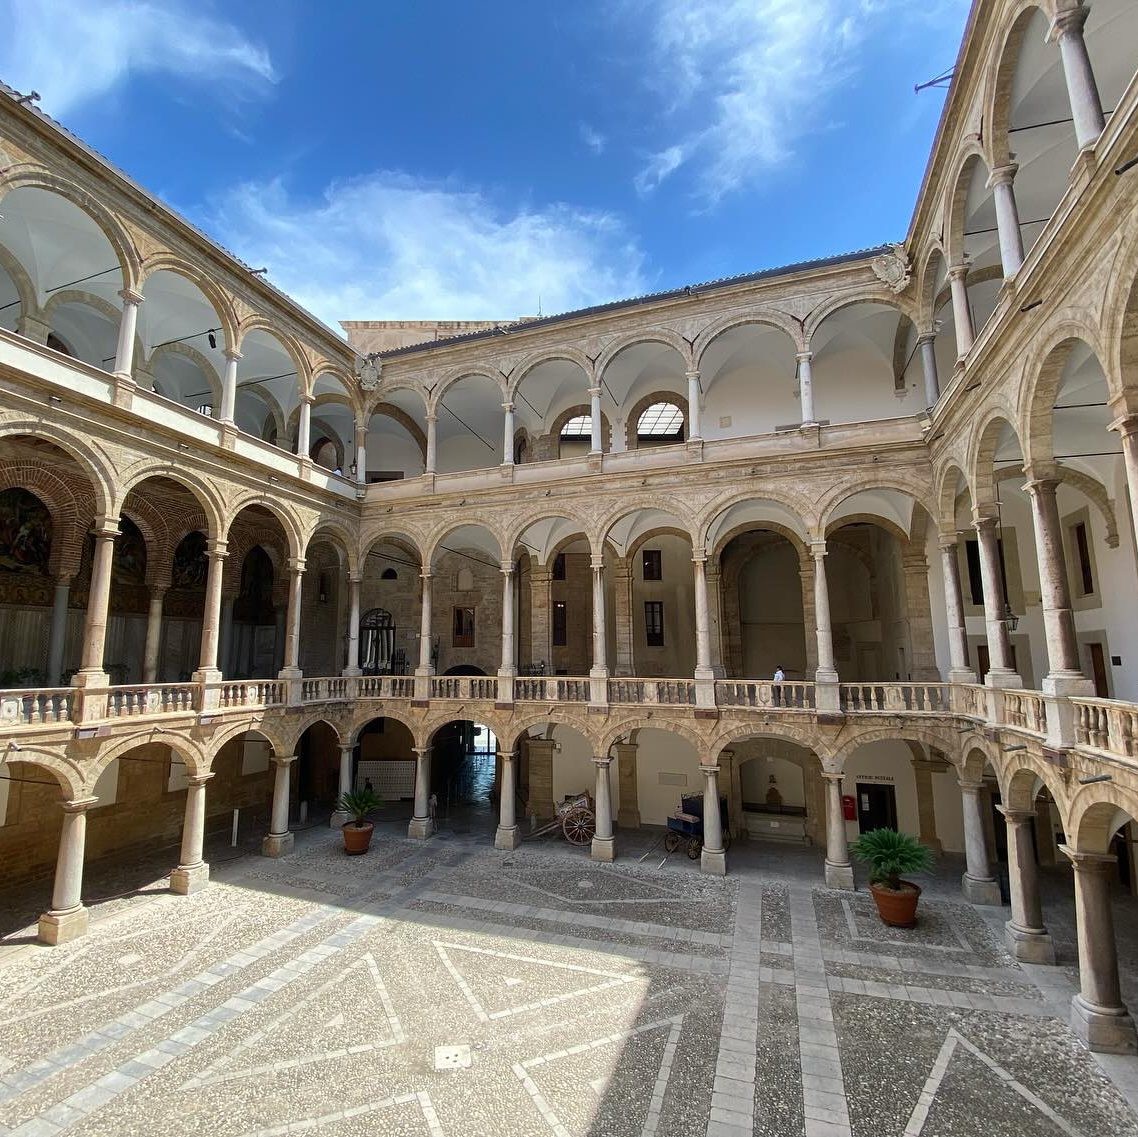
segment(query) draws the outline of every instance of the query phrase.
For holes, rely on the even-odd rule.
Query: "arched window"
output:
[[[562,458],[577,457],[588,453],[591,445],[592,423],[590,413],[573,415],[562,428],[558,440],[558,457]]]
[[[398,576],[397,572],[393,567],[388,567],[381,573],[381,580],[387,581],[388,580],[397,580]]]
[[[641,414],[637,423],[637,445],[669,444],[683,441],[685,436],[684,425],[684,416],[681,408],[669,402],[659,402],[651,405]]]
[[[582,414],[571,418],[563,427],[561,431],[561,439],[589,439],[591,435],[591,414]]]
[[[394,650],[395,627],[391,613],[386,610],[377,608],[367,612],[361,617],[359,638],[360,658],[360,667],[365,675],[386,674],[392,673]]]

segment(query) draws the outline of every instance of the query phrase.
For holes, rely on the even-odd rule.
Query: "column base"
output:
[[[40,916],[38,924],[38,941],[51,946],[55,946],[72,941],[85,935],[89,926],[89,912],[84,906],[80,905],[65,912],[47,912]]]
[[[520,845],[521,841],[519,829],[517,825],[508,827],[499,826],[496,831],[494,842],[494,847],[499,850],[512,851]]]
[[[1023,681],[1020,675],[1013,671],[1002,669],[991,669],[986,674],[984,684],[991,688],[1010,689],[1017,690],[1023,688]]]
[[[970,669],[950,669],[946,680],[951,684],[977,685],[978,681],[978,676],[976,672]]]
[[[1002,906],[1002,900],[998,881],[992,878],[986,879],[974,878],[965,872],[962,877],[962,891],[964,896],[970,903],[988,906]]]
[[[593,860],[609,863],[615,861],[615,837],[604,838],[595,836],[592,840],[590,855]]]
[[[1047,965],[1053,965],[1057,960],[1051,936],[1044,930],[1033,930],[1020,928],[1010,920],[1005,923],[1004,940],[1013,957],[1022,962]]]
[[[1079,993],[1072,998],[1070,1021],[1071,1029],[1087,1046],[1091,1051],[1118,1054],[1138,1054],[1138,1036],[1135,1031],[1135,1025],[1125,1007],[1105,1008],[1087,1003]]]
[[[722,876],[726,875],[726,855],[724,850],[713,851],[706,848],[702,850],[700,863],[701,871],[708,874]]]
[[[825,864],[825,880],[827,887],[854,891],[855,887],[852,865],[848,863],[842,864],[834,863],[827,860]]]
[[[179,866],[171,873],[170,882],[171,891],[180,895],[190,895],[202,890],[207,886],[209,879],[209,865],[205,861],[193,866]]]
[[[345,824],[353,819],[353,815],[345,811],[337,810],[330,815],[329,826],[332,829],[340,829]]]
[[[292,832],[281,834],[270,834],[263,838],[261,852],[263,856],[277,858],[287,855],[293,851],[295,838]]]
[[[435,831],[435,825],[433,821],[430,817],[413,817],[410,821],[408,827],[408,837],[414,839],[426,839],[431,837]]]

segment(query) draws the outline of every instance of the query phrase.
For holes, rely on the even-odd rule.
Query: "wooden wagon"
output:
[[[556,806],[556,816],[550,821],[532,832],[529,836],[534,837],[545,835],[559,830],[569,843],[580,846],[590,843],[595,834],[596,826],[594,802],[587,792],[566,799]]]

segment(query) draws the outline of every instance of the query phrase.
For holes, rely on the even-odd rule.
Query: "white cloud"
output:
[[[699,195],[712,202],[762,175],[763,171],[786,161],[801,138],[815,127],[831,96],[858,66],[858,50],[870,33],[894,34],[904,21],[938,22],[965,9],[967,0],[932,0],[914,5],[911,0],[650,0],[651,7],[644,7],[650,28],[653,86],[664,99],[669,119],[682,120],[681,139],[651,155],[635,182],[641,193],[651,190],[686,163],[699,159]]]
[[[607,143],[607,137],[587,123],[582,122],[579,127],[581,138],[587,148],[598,156],[605,150]]]
[[[340,319],[509,319],[536,312],[539,294],[545,313],[572,309],[644,291],[643,255],[618,218],[558,203],[544,208],[503,211],[479,192],[418,180],[397,172],[383,171],[330,186],[317,202],[295,202],[280,181],[241,185],[213,204],[207,227],[248,263],[269,265],[271,280],[333,327]]]
[[[276,78],[268,50],[249,39],[231,23],[211,17],[190,0],[10,0],[0,5],[5,32],[0,47],[0,75],[19,91],[39,90],[44,110],[60,116],[124,83],[133,72],[170,75],[224,89],[227,94],[267,86]]]

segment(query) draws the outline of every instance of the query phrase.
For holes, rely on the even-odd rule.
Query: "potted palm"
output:
[[[870,867],[870,887],[881,919],[886,925],[909,928],[916,924],[916,910],[921,888],[913,882],[902,879],[902,874],[930,871],[934,861],[933,851],[910,835],[886,828],[880,828],[863,833],[850,848],[854,856]]]
[[[374,829],[374,824],[367,819],[367,814],[377,809],[381,803],[379,798],[369,789],[346,792],[337,803],[337,810],[350,814],[352,819],[344,824],[342,828],[345,850],[348,855],[359,855],[367,853]]]

